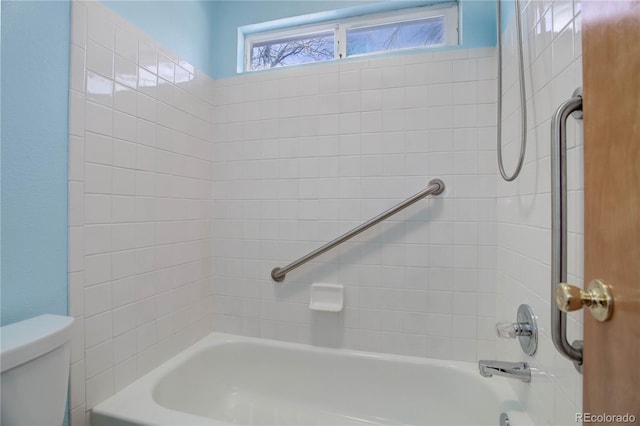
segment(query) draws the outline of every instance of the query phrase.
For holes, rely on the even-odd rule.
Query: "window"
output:
[[[250,60],[248,70],[252,71],[307,63],[331,60],[335,59],[335,30],[316,32],[295,35],[287,37],[286,35],[281,33],[276,37],[270,37],[262,41],[257,37],[250,46]]]
[[[319,25],[306,26],[246,35],[244,45],[244,71],[251,71],[326,61],[393,51],[458,44],[458,10],[455,2],[421,7],[375,15],[361,16]]]
[[[347,56],[351,56],[391,50],[395,50],[429,46],[445,45],[445,22],[444,15],[425,19],[388,23],[358,28],[347,28]]]

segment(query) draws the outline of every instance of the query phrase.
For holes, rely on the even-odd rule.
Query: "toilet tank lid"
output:
[[[71,326],[74,318],[58,315],[46,314],[0,327],[0,372],[6,371],[47,353],[66,343],[71,337]]]

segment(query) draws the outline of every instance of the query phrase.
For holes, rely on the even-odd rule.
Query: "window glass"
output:
[[[425,19],[393,23],[357,28],[347,29],[347,56],[411,48],[441,45],[445,43],[445,20],[443,16]]]
[[[260,42],[256,42],[252,44],[250,70],[259,70],[315,62],[320,62],[334,59],[334,30],[329,32],[310,34],[282,39],[269,40]]]

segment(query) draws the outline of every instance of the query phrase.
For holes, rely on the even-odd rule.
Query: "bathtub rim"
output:
[[[268,339],[229,334],[214,331],[161,364],[107,399],[97,404],[91,411],[91,421],[93,426],[147,425],[154,426],[177,424],[186,424],[195,426],[214,425],[225,425],[229,423],[218,420],[168,408],[155,401],[153,394],[154,390],[167,374],[178,368],[196,354],[208,348],[232,343],[245,343],[254,344],[331,356],[361,357],[385,361],[398,362],[413,365],[430,365],[445,368],[451,368],[473,376],[477,375],[477,363],[462,361],[436,359],[372,352],[342,348],[332,348]],[[527,416],[513,389],[504,378],[494,377],[483,383],[499,398],[501,411],[520,413],[519,417]]]

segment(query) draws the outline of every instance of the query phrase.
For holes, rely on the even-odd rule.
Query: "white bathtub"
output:
[[[92,426],[149,425],[361,425],[365,424],[398,425],[498,425],[500,412],[509,412],[514,426],[530,423],[505,380],[497,377],[482,378],[475,363],[435,360],[323,348],[222,334],[213,333],[94,408],[92,414]]]

